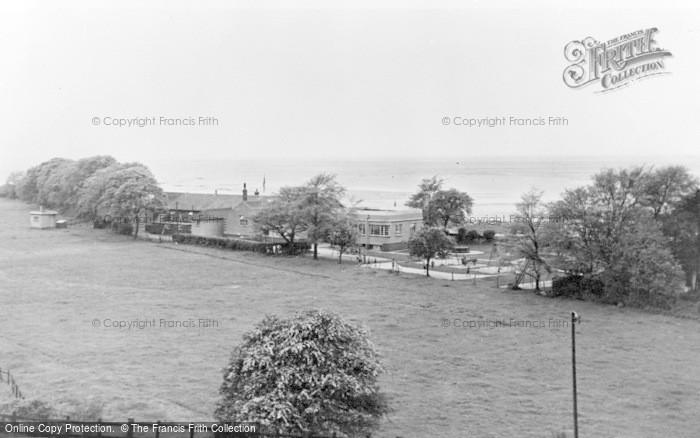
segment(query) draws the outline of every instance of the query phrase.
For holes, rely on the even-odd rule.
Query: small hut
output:
[[[55,228],[58,214],[56,211],[49,210],[45,210],[41,206],[39,211],[34,211],[30,212],[30,228],[44,229],[47,228]]]

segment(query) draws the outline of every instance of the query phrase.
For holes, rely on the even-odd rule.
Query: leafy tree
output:
[[[604,282],[606,296],[616,299],[626,296],[631,300],[637,301],[644,296],[649,298],[678,293],[683,289],[678,280],[683,275],[669,250],[666,239],[662,235],[658,223],[653,220],[653,211],[644,205],[646,172],[641,166],[617,171],[609,169],[594,175],[592,185],[566,191],[562,200],[555,202],[549,211],[553,222],[552,244],[560,255],[556,264],[572,273],[600,277]]]
[[[307,235],[309,240],[313,245],[313,258],[318,260],[318,242],[324,239],[329,233],[337,215],[343,207],[339,199],[345,194],[345,188],[336,182],[335,175],[329,175],[324,173],[320,173],[312,178],[304,187],[305,189],[301,201],[304,219],[307,225]]]
[[[438,256],[443,256],[453,247],[453,243],[441,228],[434,227],[424,227],[412,235],[408,242],[408,248],[411,255],[414,255],[426,260],[426,276],[430,277],[429,270],[430,260]]]
[[[151,178],[153,177],[149,170],[143,165],[139,163],[118,163],[96,171],[86,180],[78,194],[78,199],[77,210],[80,217],[87,218],[93,218],[99,215],[104,215],[111,214],[111,202],[114,195],[120,186],[127,181],[129,177],[137,174],[142,178]],[[133,169],[133,173],[121,173],[129,169]]]
[[[265,205],[251,217],[257,229],[265,233],[273,231],[285,240],[290,247],[292,252],[295,251],[294,245],[297,235],[307,230],[308,226],[307,220],[307,212],[305,208],[304,198],[307,193],[306,187],[288,187],[281,188],[275,200]]]
[[[643,205],[650,207],[654,217],[669,213],[685,197],[690,196],[694,193],[698,186],[698,182],[696,178],[690,174],[689,170],[683,166],[667,166],[652,171],[646,176],[645,181]]]
[[[664,216],[663,220],[664,234],[669,238],[672,251],[683,267],[686,274],[686,284],[694,291],[698,291],[698,275],[700,271],[700,189],[694,193],[683,198],[672,212]]]
[[[447,229],[448,224],[458,225],[464,223],[468,215],[471,214],[473,203],[471,196],[455,189],[439,190],[435,195],[433,201],[435,214],[443,227],[443,229]]]
[[[127,218],[132,218],[135,220],[134,239],[137,239],[140,222],[140,215],[144,214],[149,211],[154,211],[166,209],[167,204],[167,197],[152,175],[144,176],[139,167],[118,172],[112,175],[111,180],[116,181],[125,180],[116,190],[111,200],[111,210],[115,216]]]
[[[221,396],[214,415],[221,421],[255,422],[289,433],[309,432],[336,433],[352,436],[363,436],[376,428],[380,420],[388,411],[388,404],[385,396],[379,391],[378,378],[383,370],[376,350],[369,340],[369,334],[365,328],[352,326],[344,321],[338,314],[315,310],[284,319],[269,315],[249,333],[244,334],[242,343],[234,349],[230,362],[224,370],[224,381],[220,389]]]
[[[69,173],[74,162],[70,160],[62,158],[54,158],[41,165],[37,178],[37,186],[38,190],[36,203],[49,206],[55,208],[60,208],[58,197],[55,195],[60,191],[62,183],[62,178]]]
[[[347,215],[344,214],[336,219],[327,235],[327,241],[332,245],[338,249],[339,253],[338,264],[342,263],[342,256],[348,248],[350,248],[356,245],[359,236],[356,224],[351,221]]]
[[[435,226],[439,225],[446,229],[449,224],[459,225],[465,222],[466,216],[470,214],[473,204],[472,198],[467,194],[454,189],[442,190],[443,180],[437,178],[437,176],[433,176],[432,178],[423,180],[419,186],[419,191],[410,197],[406,205],[412,208],[422,209],[424,223],[429,226]]]
[[[18,196],[18,187],[22,180],[24,176],[24,172],[20,171],[13,171],[8,177],[4,186],[0,188],[1,196],[7,197],[11,199],[16,199]]]
[[[110,156],[94,156],[69,163],[71,164],[60,173],[52,176],[51,180],[57,188],[52,194],[51,202],[54,206],[66,211],[73,211],[77,210],[80,199],[80,193],[88,179],[99,170],[115,165],[117,160]]]
[[[65,174],[64,170],[69,166],[72,161],[62,158],[54,158],[27,170],[17,185],[17,191],[20,198],[26,202],[31,203],[52,206],[50,195],[55,191],[59,189],[56,179],[58,174]]]
[[[438,222],[437,212],[435,210],[435,203],[433,202],[437,194],[441,189],[443,181],[434,176],[429,179],[423,179],[419,186],[419,191],[411,196],[408,202],[406,202],[406,206],[422,210],[423,218],[424,223],[429,226],[435,226]]]
[[[532,267],[532,271],[527,271],[527,274],[535,280],[535,290],[539,291],[541,278],[543,271],[552,271],[548,264],[542,257],[542,249],[546,243],[546,210],[542,202],[542,198],[543,192],[534,187],[532,189],[521,196],[521,202],[516,204],[516,210],[518,214],[518,218],[511,228],[511,238],[520,255],[526,259]]]

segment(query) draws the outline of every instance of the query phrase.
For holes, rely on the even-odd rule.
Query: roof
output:
[[[193,210],[197,211],[232,208],[243,200],[242,195],[224,194],[168,192],[166,192],[168,199],[168,208],[172,210],[177,207],[181,210]]]
[[[422,211],[417,209],[397,210],[386,210],[364,209],[355,211],[355,216],[361,219],[369,218],[370,221],[376,220],[383,221],[391,221],[414,220],[422,220]]]
[[[30,214],[33,215],[57,215],[58,213],[58,212],[51,210],[45,210],[41,211],[31,211]]]

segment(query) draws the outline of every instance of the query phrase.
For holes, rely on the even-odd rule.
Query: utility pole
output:
[[[574,430],[574,438],[578,438],[578,424],[577,401],[577,392],[576,369],[576,360],[575,337],[575,326],[578,321],[580,324],[580,316],[578,316],[576,312],[571,312],[571,322],[572,360],[572,368],[573,390],[573,408]]]

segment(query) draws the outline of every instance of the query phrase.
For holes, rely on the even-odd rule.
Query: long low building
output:
[[[407,248],[407,243],[410,237],[423,226],[422,212],[419,210],[392,210],[362,209],[355,212],[359,234],[358,244],[368,249],[378,249],[382,251],[390,251],[403,249]]]

